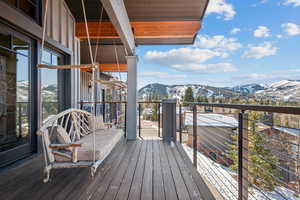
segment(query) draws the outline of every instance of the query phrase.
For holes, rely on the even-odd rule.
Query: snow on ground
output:
[[[209,181],[220,193],[227,200],[231,200],[238,199],[238,194],[237,187],[238,189],[238,184],[237,180],[232,176],[237,177],[237,174],[229,169],[213,161],[198,151],[198,169],[199,173]],[[281,187],[276,187],[276,192],[262,192],[250,186],[249,191],[249,200],[290,200],[300,200],[300,198],[295,197],[293,192],[287,188]],[[187,153],[190,159],[193,160],[193,149],[187,146],[188,145],[183,145],[183,147]]]

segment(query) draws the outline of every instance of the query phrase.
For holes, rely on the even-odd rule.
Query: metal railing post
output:
[[[106,119],[105,110],[106,112],[105,107],[105,103],[102,103],[102,109],[103,121],[106,122]]]
[[[125,117],[124,122],[124,135],[126,138],[127,134],[126,131],[127,133],[127,103],[125,103],[125,115],[124,119]]]
[[[139,137],[141,137],[141,104],[139,103],[138,109],[138,113],[139,125]]]
[[[195,167],[197,168],[197,105],[193,105],[193,162]]]
[[[238,199],[241,200],[248,200],[248,188],[249,184],[248,175],[248,115],[243,112],[245,111],[243,111],[239,114],[239,118],[238,139]]]
[[[182,142],[182,106],[179,102],[179,138],[181,144]]]
[[[19,138],[23,137],[22,136],[22,109],[21,111],[22,107],[20,102],[18,106],[19,107],[18,114],[18,118],[19,128],[18,126],[19,130]]]
[[[157,107],[158,111],[158,118],[157,116],[158,122],[158,137],[161,137],[160,130],[160,103],[157,104],[158,108]]]

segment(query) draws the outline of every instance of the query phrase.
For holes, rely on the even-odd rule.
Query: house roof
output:
[[[220,127],[233,128],[237,128],[238,126],[238,121],[233,117],[220,114],[206,113],[198,113],[197,116],[197,126],[214,127]],[[193,113],[189,112],[188,111],[185,115],[185,125],[188,126],[192,126],[193,124]]]

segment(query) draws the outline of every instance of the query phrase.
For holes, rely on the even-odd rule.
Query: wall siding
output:
[[[46,29],[47,36],[53,40],[61,44],[66,48],[70,50],[71,54],[70,60],[70,64],[80,64],[80,40],[75,37],[75,19],[69,9],[64,0],[49,0],[48,11]],[[80,70],[76,69],[71,69],[71,82],[72,86],[71,90],[72,100],[72,104],[71,102],[72,107],[79,107],[80,95]]]

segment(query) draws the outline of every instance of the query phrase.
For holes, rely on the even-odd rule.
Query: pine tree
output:
[[[248,136],[249,143],[248,150],[249,151],[248,158],[248,167],[250,182],[267,191],[273,191],[275,186],[278,182],[279,176],[277,168],[278,164],[278,161],[271,151],[266,147],[268,143],[267,136],[262,133],[257,132],[257,126],[256,121],[260,119],[260,113],[253,111],[249,113],[249,124],[248,131],[249,129]],[[233,134],[232,138],[233,144],[228,144],[229,149],[228,153],[230,158],[234,163],[229,167],[233,170],[238,170],[238,144],[237,146],[238,136]]]
[[[194,102],[194,96],[193,91],[191,87],[188,87],[185,91],[185,93],[183,99],[184,102]]]
[[[208,100],[206,96],[198,96],[196,100],[198,102],[203,102],[201,103],[205,102],[208,102]]]

